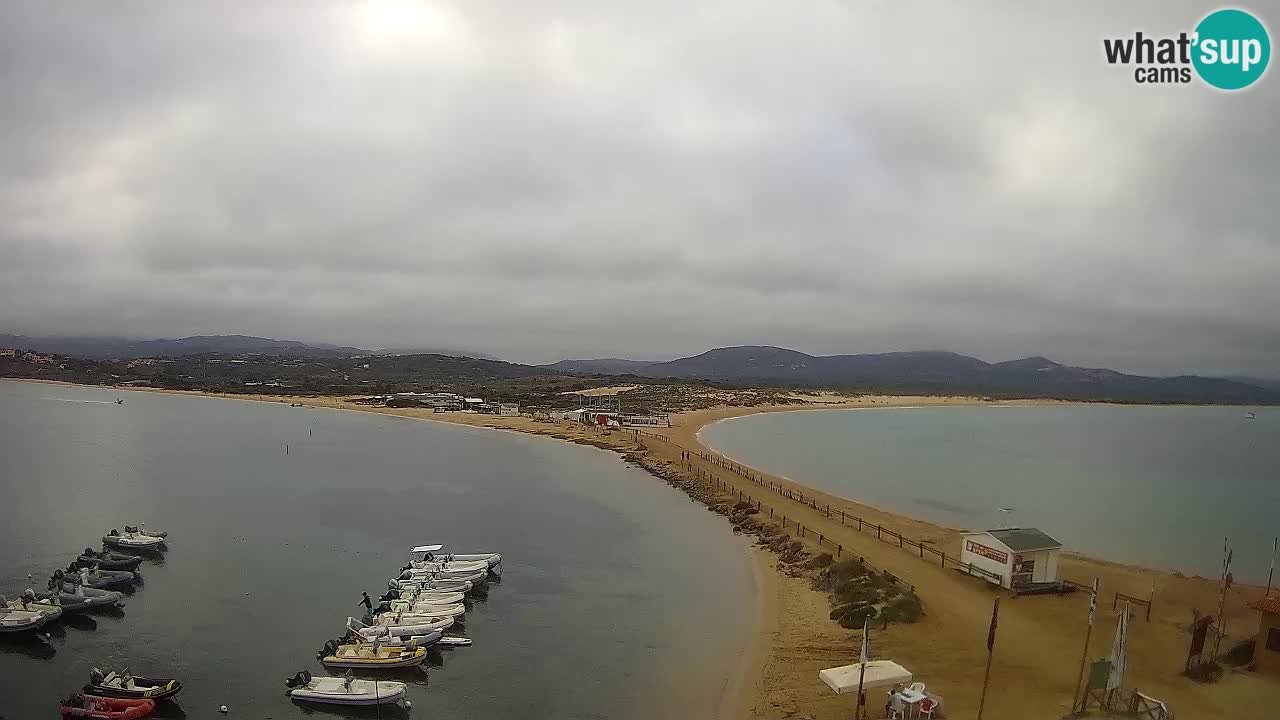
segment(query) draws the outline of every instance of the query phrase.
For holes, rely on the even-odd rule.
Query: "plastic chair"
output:
[[[907,689],[924,695],[926,687],[924,682],[914,682],[909,685]]]
[[[938,704],[931,698],[926,697],[919,705],[919,714],[923,717],[933,718],[934,711],[938,709]]]
[[[890,702],[890,720],[905,719],[906,711],[905,705],[899,696],[894,694]]]

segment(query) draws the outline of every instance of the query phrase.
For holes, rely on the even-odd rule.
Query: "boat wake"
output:
[[[43,397],[42,399],[55,401],[79,403],[98,404],[118,404],[114,401],[87,400],[85,399],[59,398],[56,397]]]

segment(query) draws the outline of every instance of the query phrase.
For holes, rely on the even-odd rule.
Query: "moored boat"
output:
[[[4,607],[12,611],[29,611],[42,613],[45,617],[46,622],[51,622],[60,618],[64,611],[60,604],[54,599],[42,599],[36,596],[33,590],[28,589],[16,600],[11,601],[0,595],[0,607]]]
[[[101,608],[121,607],[125,605],[123,593],[116,591],[89,588],[82,585],[77,585],[60,583],[50,580],[50,591],[36,594],[37,598],[45,601],[52,600],[55,596],[66,614]]]
[[[161,548],[165,542],[165,538],[129,532],[122,535],[114,529],[102,538],[103,545],[134,550],[155,550]]]
[[[483,561],[491,568],[495,568],[502,563],[501,553],[443,553],[444,545],[440,544],[429,544],[414,547],[409,552],[422,555],[411,560],[409,565],[414,566],[418,564],[443,561],[450,562]]]
[[[66,584],[79,585],[95,589],[132,588],[137,580],[137,576],[134,572],[122,571],[92,570],[85,568],[81,568],[77,571],[73,572],[56,571],[53,576],[55,580],[59,579]]]
[[[129,671],[104,673],[95,667],[90,674],[90,682],[84,686],[84,692],[88,694],[119,698],[149,699],[158,700],[171,697],[179,693],[183,685],[176,679],[168,678],[157,679],[135,676],[128,673]]]
[[[403,682],[359,680],[352,677],[312,677],[309,672],[303,671],[286,681],[288,695],[292,701],[301,702],[356,706],[395,704],[403,702],[406,694],[406,686]]]
[[[465,606],[459,603],[445,605],[413,604],[400,601],[392,602],[392,609],[377,614],[376,617],[389,617],[397,624],[405,625],[423,621],[431,621],[444,617],[450,617],[460,622],[464,619],[466,610]]]
[[[375,641],[341,645],[328,654],[323,654],[319,659],[326,668],[375,669],[386,669],[412,667],[422,664],[425,660],[427,650],[422,647],[411,648],[403,646],[384,645]]]
[[[95,566],[104,570],[121,570],[134,571],[141,563],[144,557],[105,550],[97,551],[87,547],[77,558],[77,564],[86,567]]]
[[[10,610],[6,602],[5,607],[0,607],[0,634],[9,635],[37,631],[49,621],[43,613],[32,610]]]
[[[444,617],[428,622],[420,622],[408,625],[399,625],[388,622],[379,622],[376,617],[372,623],[364,623],[349,617],[347,625],[367,640],[375,640],[385,637],[401,637],[426,636],[436,631],[442,631],[451,628],[455,623],[454,618]]]
[[[147,717],[154,711],[155,703],[150,699],[114,698],[78,693],[60,703],[60,711],[63,717],[88,718],[96,720],[136,720]]]

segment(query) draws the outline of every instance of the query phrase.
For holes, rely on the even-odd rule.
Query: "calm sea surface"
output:
[[[729,420],[705,428],[702,439],[709,445],[742,462],[850,499],[955,527],[984,529],[1012,524],[1040,527],[1072,550],[1107,559],[1215,576],[1219,573],[1223,536],[1231,536],[1236,578],[1265,582],[1274,536],[1280,533],[1280,408],[1055,406],[1051,407],[973,407],[878,409],[767,414]]]
[[[749,557],[720,517],[608,452],[543,439],[375,415],[240,401],[0,381],[0,591],[14,598],[33,574],[36,586],[110,529],[143,522],[171,533],[164,561],[142,564],[143,583],[118,615],[95,615],[50,626],[53,646],[0,638],[0,716],[12,720],[56,716],[57,700],[82,685],[92,667],[130,668],[137,674],[180,677],[186,685],[168,717],[216,718],[219,704],[229,705],[232,717],[378,716],[371,712],[306,710],[287,701],[282,680],[300,669],[323,674],[314,654],[354,614],[361,590],[380,593],[413,544],[444,541],[457,551],[502,551],[505,570],[502,582],[467,611],[466,632],[475,646],[437,653],[425,670],[378,676],[411,682],[412,718],[599,718],[712,717],[755,607]]]

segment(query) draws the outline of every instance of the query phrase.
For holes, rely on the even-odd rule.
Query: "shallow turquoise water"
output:
[[[282,679],[303,668],[320,674],[315,652],[356,610],[361,590],[381,591],[412,545],[441,540],[460,552],[498,550],[504,554],[504,580],[467,612],[466,632],[476,645],[439,654],[425,673],[384,675],[411,682],[412,717],[475,718],[531,717],[594,718],[711,717],[741,649],[754,604],[750,558],[721,518],[610,452],[545,439],[368,414],[218,399],[0,381],[0,448],[5,502],[0,504],[0,593],[17,596],[32,573],[37,584],[110,529],[143,521],[172,533],[164,564],[143,563],[144,582],[119,616],[102,616],[53,626],[52,652],[34,644],[0,639],[0,718],[56,717],[56,701],[83,684],[90,668],[128,666],[139,674],[177,675],[187,683],[169,717],[216,717],[219,704],[231,706],[232,717],[289,718],[311,714],[286,700]]]
[[[838,410],[755,415],[720,422],[703,429],[703,441],[739,461],[850,499],[955,527],[983,529],[1010,525],[1037,526],[1063,542],[1067,549],[1114,560],[1217,576],[1224,536],[1229,536],[1234,549],[1233,571],[1238,579],[1265,582],[1274,537],[1280,533],[1280,408],[1079,406],[842,409]]]

